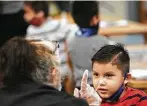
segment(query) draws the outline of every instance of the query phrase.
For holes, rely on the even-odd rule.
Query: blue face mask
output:
[[[96,26],[94,26],[86,28],[78,28],[80,29],[76,32],[76,36],[83,37],[89,37],[97,34],[99,26],[99,22]]]
[[[114,102],[118,101],[121,95],[125,88],[123,84],[122,84],[120,88],[109,98],[104,101],[109,102]],[[127,75],[127,73],[125,73],[124,76],[124,81],[126,79]]]
[[[124,85],[122,84],[120,88],[109,98],[104,101],[109,102],[114,102],[118,101],[118,100],[120,96],[124,90]]]

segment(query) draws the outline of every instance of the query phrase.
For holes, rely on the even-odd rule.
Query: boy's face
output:
[[[24,5],[24,10],[25,14],[24,12],[24,17],[27,22],[29,22],[34,18],[36,14],[34,10],[33,12],[33,9],[30,7],[32,6]]]
[[[93,84],[95,89],[101,97],[101,98],[106,99],[110,97],[119,89],[122,84],[123,82],[124,84],[124,78],[122,74],[121,70],[118,69],[116,65],[112,65],[111,63],[102,64],[97,62],[94,62],[93,65]]]
[[[44,14],[41,14],[44,12],[41,11],[37,13],[33,10],[31,6],[27,5],[24,5],[24,19],[29,23],[35,26],[40,26],[42,23],[42,19],[44,18]]]

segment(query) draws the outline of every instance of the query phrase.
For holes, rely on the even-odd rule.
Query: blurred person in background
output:
[[[50,43],[46,41],[31,40],[27,40],[23,38],[19,37],[16,37],[11,39],[2,46],[0,50],[0,72],[3,73],[3,86],[0,90],[0,102],[1,106],[54,106],[88,106],[88,105],[85,100],[79,99],[78,99],[61,91],[61,77],[59,69],[59,64],[54,54],[55,51],[52,49],[50,49]]]
[[[70,10],[70,2],[72,1],[54,1],[59,8],[61,12],[69,12]]]
[[[35,34],[51,31],[59,28],[59,26],[60,26],[58,21],[56,20],[51,19],[51,17],[49,17],[49,2],[47,1],[25,1],[24,4],[24,9],[25,13],[24,14],[24,18],[30,25],[27,30],[27,35]]]
[[[101,48],[99,47],[101,47],[106,44],[109,44],[110,42],[107,38],[98,34],[99,28],[99,21],[100,23],[99,14],[99,2],[97,1],[73,1],[71,4],[71,12],[74,20],[77,25],[70,34],[70,39],[68,39],[68,49],[69,53],[73,66],[74,75],[75,77],[76,87],[80,88],[80,81],[82,77],[83,73],[85,69],[92,70],[91,63],[91,59],[95,52]],[[88,83],[92,85],[92,71],[88,72],[90,73],[88,80]]]

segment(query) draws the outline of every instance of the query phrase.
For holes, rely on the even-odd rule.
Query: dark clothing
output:
[[[60,9],[62,11],[69,12],[70,10],[70,1],[54,1]]]
[[[40,84],[33,82],[27,82],[16,86],[10,87],[8,88],[4,87],[0,89],[0,106],[88,106],[87,102],[84,100],[76,98],[65,93],[66,92],[59,91],[52,87],[46,85]]]

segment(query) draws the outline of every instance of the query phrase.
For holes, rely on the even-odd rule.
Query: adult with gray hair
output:
[[[0,90],[0,98],[1,106],[51,106],[55,105],[56,106],[66,105],[75,106],[88,106],[88,105],[85,100],[79,99],[60,91],[61,87],[61,77],[59,71],[58,65],[59,65],[55,55],[54,56],[54,51],[52,51],[48,46],[44,45],[44,42],[46,41],[28,40],[20,37],[16,37],[9,40],[9,41],[4,44],[0,50],[0,71],[3,75],[2,82],[3,82],[3,86]]]

